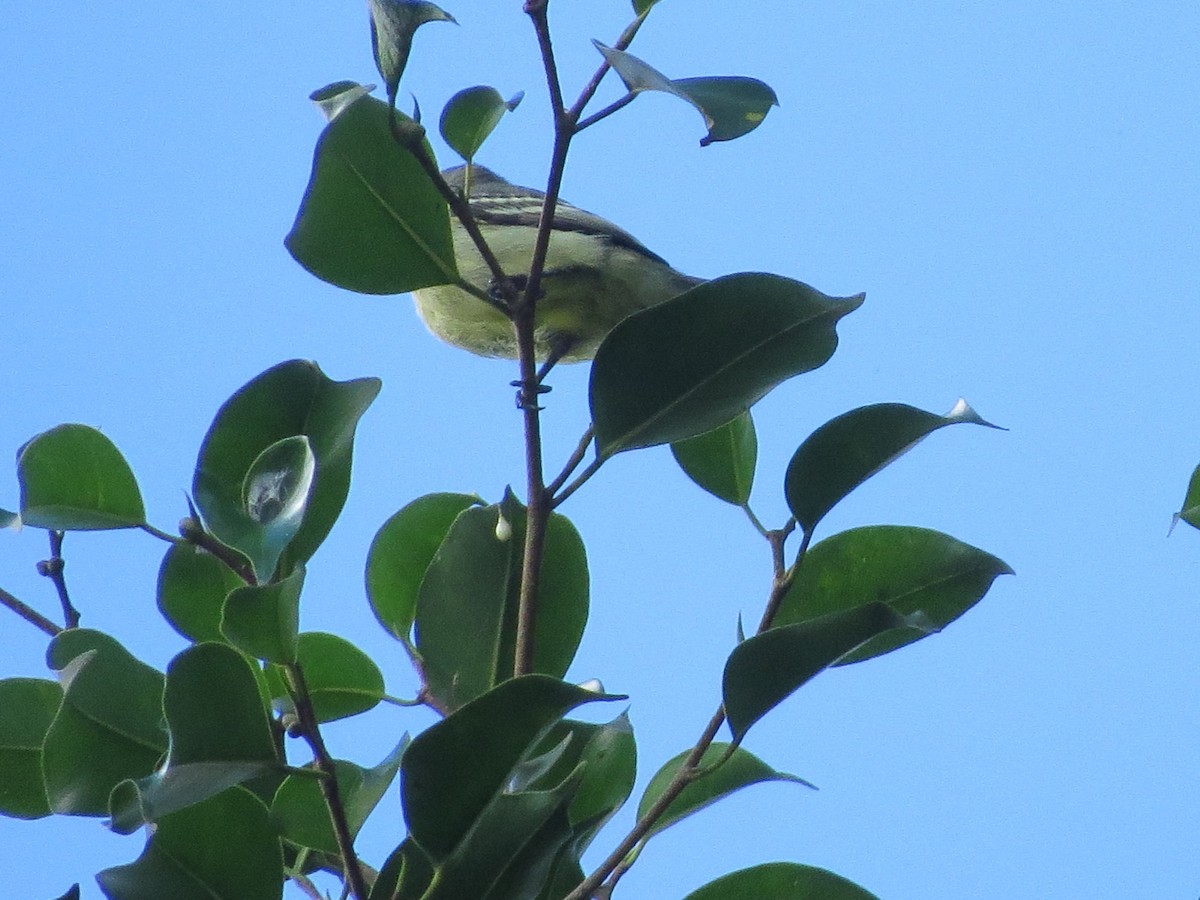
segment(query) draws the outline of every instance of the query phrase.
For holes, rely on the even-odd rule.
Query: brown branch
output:
[[[38,628],[51,637],[57,636],[63,629],[55,623],[39,613],[2,588],[0,588],[0,604],[8,608],[31,624]]]
[[[594,426],[589,425],[580,440],[577,446],[568,459],[559,475],[547,487],[547,492],[553,497],[571,475],[578,467],[594,437]]]
[[[225,545],[206,531],[196,519],[189,517],[182,520],[179,525],[180,535],[189,543],[207,552],[222,562],[248,585],[257,585],[258,581],[253,569],[240,554]]]
[[[38,573],[50,579],[55,586],[63,612],[65,627],[70,629],[79,627],[80,613],[71,603],[65,580],[65,561],[61,555],[64,532],[53,530],[48,531],[51,557],[38,562],[36,568]]]

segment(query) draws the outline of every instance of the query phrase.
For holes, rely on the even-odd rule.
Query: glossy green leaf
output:
[[[342,288],[366,294],[398,294],[430,286],[451,283],[457,279],[448,205],[416,159],[395,141],[388,123],[388,105],[365,95],[351,103],[328,124],[317,143],[311,177],[294,224],[284,243],[299,264],[318,278]]]
[[[605,458],[619,451],[679,441],[711,430],[740,415],[781,381],[823,365],[837,348],[836,322],[860,306],[864,297],[830,298],[797,281],[769,274],[741,273],[706,282],[669,301],[630,316],[614,328],[598,349],[591,371],[590,402],[598,454]]]
[[[867,600],[884,602],[901,615],[922,614],[924,625],[915,629],[901,629],[880,635],[838,661],[838,665],[861,661],[890,651],[947,626],[982,598],[999,575],[1012,574],[1012,569],[999,558],[934,530],[901,526],[875,526],[847,530],[811,547],[776,617],[776,625],[794,624],[860,606]]]
[[[220,630],[222,609],[228,594],[244,582],[216,557],[190,544],[179,542],[169,546],[160,567],[157,586],[157,601],[159,610],[176,631],[193,642],[225,640]]]
[[[260,581],[270,577],[285,549],[300,529],[315,477],[315,459],[306,435],[297,435],[279,440],[262,451],[246,473],[242,488],[242,507],[256,527],[246,530],[247,538],[239,549],[248,556]]]
[[[305,567],[299,566],[283,580],[263,585],[237,587],[229,593],[224,605],[220,627],[223,638],[248,655],[271,662],[281,664],[294,662],[297,658],[299,626],[299,602],[305,576]]]
[[[801,444],[790,461],[785,478],[785,494],[789,507],[803,531],[811,532],[820,519],[856,487],[898,458],[935,430],[958,423],[972,423],[995,428],[980,416],[961,398],[945,417],[902,404],[890,403],[865,406],[836,417],[820,427]]]
[[[47,732],[63,698],[63,689],[55,682],[43,679],[11,678],[0,680],[0,814],[25,819],[41,818],[52,812],[47,798],[42,775],[42,748]]]
[[[755,129],[765,118],[771,107],[779,105],[774,90],[760,80],[742,76],[720,76],[678,79],[670,79],[643,61],[627,52],[608,47],[600,42],[593,40],[595,46],[622,80],[631,94],[647,91],[663,92],[683,100],[693,106],[704,118],[708,133],[700,142],[701,146],[737,138]],[[644,14],[634,6],[639,15]]]
[[[47,664],[56,671],[65,691],[63,701],[48,731],[43,748],[43,771],[49,804],[56,813],[99,816],[107,814],[110,791],[122,780],[142,778],[153,771],[168,749],[162,709],[164,675],[138,661],[110,636],[83,628],[61,632],[48,647]]]
[[[17,459],[17,472],[20,489],[20,518],[25,525],[58,530],[94,530],[128,528],[145,524],[145,513],[139,489],[131,469],[115,445],[97,429],[77,424],[64,424],[35,436],[20,449]]]
[[[356,715],[374,708],[386,693],[383,675],[372,659],[350,642],[336,635],[320,632],[306,632],[299,635],[298,662],[302,668],[317,720],[322,723]],[[278,672],[268,673],[273,698],[289,709],[291,704]]]
[[[244,491],[247,476],[264,451],[283,439],[305,436],[316,460],[316,473],[301,526],[284,553],[278,568],[286,574],[294,564],[307,561],[323,541],[339,515],[348,493],[356,423],[380,390],[380,380],[372,378],[338,382],[329,379],[314,362],[295,360],[275,365],[240,389],[221,407],[201,447],[192,489],[209,531],[221,541],[261,563],[260,549],[271,526],[255,518],[246,504]],[[273,572],[256,570],[260,580],[266,580]]]
[[[1181,520],[1196,528],[1200,528],[1200,466],[1196,467],[1191,477],[1182,507],[1175,517],[1176,521]]]
[[[494,87],[480,85],[461,90],[449,100],[443,110],[439,126],[441,135],[448,145],[466,161],[471,162],[479,149],[506,113],[515,110],[523,98],[523,91],[506,101]]]
[[[873,602],[796,624],[776,627],[748,639],[736,647],[727,660],[723,677],[723,693],[726,716],[736,744],[740,743],[749,727],[805,683],[841,658],[877,635],[902,627],[920,628],[924,625],[919,615],[903,616],[884,603]]]
[[[427,569],[419,591],[416,615],[416,646],[421,655],[428,693],[441,709],[450,711],[484,693],[512,675],[519,594],[519,576],[524,544],[525,510],[510,494],[501,505],[467,508],[457,517]],[[566,518],[552,513],[546,532],[535,632],[534,671],[558,677],[565,674],[581,638],[588,614],[588,575],[586,553],[578,533]]]
[[[372,48],[376,65],[385,82],[390,103],[394,105],[399,82],[408,60],[415,32],[422,24],[435,21],[455,21],[453,16],[427,0],[369,0]]]
[[[392,635],[403,640],[410,636],[416,612],[419,591],[426,571],[459,513],[482,502],[477,496],[453,493],[435,493],[418,498],[393,515],[377,532],[369,550],[366,569],[366,587],[371,606],[381,625]]]
[[[131,864],[108,869],[96,875],[101,888],[110,900],[149,900],[154,897],[175,900],[280,900],[284,881],[282,850],[265,805],[243,788],[234,788],[165,817],[159,822],[138,860]]]
[[[657,820],[647,837],[659,832],[700,810],[741,789],[755,784],[772,781],[792,782],[816,789],[812,784],[797,776],[777,771],[746,750],[721,742],[713,742],[702,757],[698,768],[702,770],[722,760],[720,765],[688,784]],[[692,751],[687,750],[674,757],[657,771],[647,786],[639,803],[637,815],[641,820],[662,794]]]
[[[752,487],[757,458],[757,441],[751,413],[747,410],[724,425],[698,436],[673,443],[670,447],[677,462],[688,476],[702,488],[720,499],[737,506],[743,506],[748,502]]]
[[[490,803],[503,791],[514,768],[557,721],[577,705],[598,700],[615,700],[619,697],[594,692],[542,675],[527,675],[503,683],[415,737],[403,758],[401,792],[404,811],[411,835],[437,866],[444,862],[466,836]]]
[[[684,900],[743,900],[747,898],[769,898],[773,900],[879,900],[876,896],[850,881],[824,869],[793,863],[778,862],[759,865],[727,874],[689,894]]]
[[[280,786],[271,805],[271,816],[283,836],[298,845],[337,855],[339,850],[325,801],[317,778],[292,774]],[[401,757],[408,742],[407,734],[399,745],[376,767],[366,769],[345,760],[336,760],[337,782],[352,836],[356,836],[364,823],[383,797],[398,771]]]

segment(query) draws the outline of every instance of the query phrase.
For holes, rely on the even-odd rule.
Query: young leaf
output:
[[[732,872],[690,893],[684,900],[731,900],[754,897],[776,900],[880,900],[874,895],[842,877],[823,869],[794,863],[777,862],[760,865]]]
[[[837,348],[836,322],[860,306],[865,296],[831,298],[795,280],[767,274],[741,273],[706,282],[665,303],[630,316],[614,328],[598,349],[591,372],[589,396],[598,454],[603,458],[624,450],[675,442],[710,431],[744,412],[781,381],[823,365]]]
[[[746,750],[721,742],[714,742],[705,752],[700,763],[701,770],[727,757],[720,765],[689,783],[669,806],[646,835],[646,839],[696,812],[745,787],[755,784],[771,781],[793,782],[815,789],[812,784],[797,776],[775,770]],[[637,818],[641,819],[651,808],[672,780],[691,751],[687,749],[659,768],[648,784],[638,805]]]
[[[595,46],[632,94],[648,91],[658,91],[672,95],[692,105],[704,118],[709,133],[699,142],[704,147],[714,142],[731,140],[750,132],[761,124],[770,108],[779,104],[774,90],[760,80],[741,76],[722,76],[671,80],[643,61],[627,52],[608,47],[593,39]],[[634,6],[639,15],[644,14]]]
[[[282,849],[265,805],[249,792],[237,786],[161,819],[137,861],[131,864],[107,869],[96,875],[101,888],[110,900],[140,900],[151,897],[178,900],[280,900],[284,876]]]
[[[504,789],[515,766],[561,717],[582,703],[622,699],[615,695],[597,693],[542,675],[530,675],[506,681],[415,737],[402,759],[401,797],[410,834],[438,866],[457,848],[493,799]]]
[[[477,495],[438,493],[424,496],[413,501],[389,518],[376,534],[369,550],[366,568],[366,585],[369,601],[380,624],[393,636],[403,640],[408,638],[415,618],[419,590],[428,568],[458,514],[469,507],[483,504]]]
[[[262,451],[252,464],[244,479],[242,487],[242,505],[249,517],[258,527],[250,531],[256,540],[242,548],[248,555],[260,581],[270,577],[285,549],[300,529],[315,477],[315,458],[307,437],[302,434],[278,440]]]
[[[340,513],[348,492],[356,423],[381,389],[379,380],[371,378],[340,382],[329,379],[314,362],[294,360],[270,368],[237,391],[220,409],[201,446],[192,489],[209,531],[222,542],[264,564],[267,560],[259,551],[273,522],[256,519],[246,503],[246,478],[265,450],[283,440],[300,436],[305,437],[317,464],[301,525],[287,546],[278,567],[285,575],[293,565],[307,561],[325,538]],[[281,445],[289,455],[301,446],[297,440]],[[272,572],[257,572],[264,581]],[[266,505],[256,507],[260,513],[269,512]]]
[[[335,635],[321,632],[307,632],[299,635],[297,659],[303,670],[317,720],[323,723],[360,714],[375,707],[386,693],[383,676],[373,660],[349,641]],[[291,706],[288,694],[278,673],[268,672],[268,680],[273,698],[285,706]]]
[[[385,82],[390,105],[395,105],[399,82],[408,61],[415,32],[423,24],[434,21],[456,22],[453,16],[427,0],[369,0],[372,48],[377,67]]]
[[[892,630],[873,639],[835,663],[841,665],[881,655],[944,628],[980,600],[998,576],[1013,573],[1011,568],[998,558],[937,531],[905,526],[876,526],[846,530],[811,547],[774,621],[777,626],[809,621],[833,613],[851,610],[862,605],[865,599],[883,602],[901,615],[920,613],[928,627]]]
[[[1185,498],[1180,510],[1175,516],[1174,521],[1182,521],[1196,528],[1200,528],[1200,466],[1196,467],[1191,477]]]
[[[449,100],[443,110],[439,125],[441,134],[446,143],[468,163],[472,161],[476,153],[506,113],[515,110],[523,98],[523,91],[506,101],[495,88],[480,85],[461,90]]]
[[[342,288],[366,294],[399,294],[429,286],[453,283],[457,277],[447,203],[416,159],[395,141],[388,123],[388,105],[365,95],[341,111],[318,139],[310,180],[285,246],[300,265],[318,278]]]
[[[223,605],[230,592],[243,584],[242,580],[216,557],[190,544],[179,542],[169,546],[160,567],[157,585],[157,601],[159,610],[176,631],[193,642],[226,640],[220,630]]]
[[[282,664],[295,662],[298,653],[299,603],[305,576],[305,567],[299,566],[283,580],[268,584],[238,587],[229,593],[223,607],[220,629],[223,639],[246,654],[270,662]]]
[[[823,516],[856,487],[898,458],[935,430],[958,423],[971,423],[996,428],[980,416],[961,398],[947,415],[941,416],[902,404],[888,403],[865,406],[840,415],[820,427],[801,444],[790,461],[785,478],[785,495],[790,509],[802,530],[810,533]]]
[[[751,726],[798,688],[841,658],[875,636],[896,628],[923,626],[918,616],[904,617],[884,603],[873,602],[796,624],[776,627],[750,638],[736,647],[727,659],[723,679],[723,695],[726,715],[735,743],[740,743]]]
[[[724,425],[698,436],[673,443],[671,449],[677,463],[694,482],[713,495],[736,506],[743,506],[748,502],[753,482],[757,456],[757,442],[751,413],[747,410]]]
[[[64,424],[38,435],[25,444],[17,454],[17,472],[20,489],[20,519],[25,525],[58,530],[97,530],[136,527],[145,523],[145,513],[140,492],[132,471],[116,446],[98,430],[84,425]]]
[[[42,750],[47,732],[63,698],[63,689],[54,681],[29,678],[0,679],[0,814],[25,819],[34,819],[49,815],[51,811],[42,777]]]

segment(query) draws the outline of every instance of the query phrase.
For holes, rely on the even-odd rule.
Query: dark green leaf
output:
[[[424,897],[425,892],[434,875],[434,871],[428,857],[411,838],[406,838],[391,854],[381,869],[370,894],[370,900],[419,900]]]
[[[394,636],[403,640],[409,638],[416,612],[419,590],[427,569],[446,536],[454,520],[463,510],[482,502],[476,495],[437,493],[424,496],[411,502],[390,518],[379,530],[372,541],[366,567],[366,587],[372,608],[381,625]]]
[[[262,453],[278,441],[299,436],[306,437],[316,460],[316,474],[301,527],[288,546],[278,568],[286,574],[294,564],[305,562],[321,544],[339,515],[348,493],[355,428],[359,419],[380,390],[380,381],[372,378],[341,382],[330,380],[315,363],[295,360],[274,366],[243,387],[221,407],[205,439],[198,459],[193,485],[195,497],[209,530],[221,541],[255,559],[265,540],[263,523],[252,516],[244,501],[245,480]],[[257,571],[260,581],[271,577],[272,571]]]
[[[745,506],[751,493],[757,458],[757,442],[751,413],[747,410],[724,425],[698,436],[674,443],[670,446],[675,459],[687,475],[698,485],[720,499],[738,506]]]
[[[451,15],[427,0],[369,0],[372,46],[376,65],[385,82],[390,103],[394,104],[400,79],[406,66],[415,32],[423,24],[434,21],[455,21]]]
[[[56,900],[80,900],[80,888],[78,884],[74,884],[66,893]]]
[[[906,452],[935,430],[957,423],[970,423],[995,427],[981,418],[961,398],[947,415],[941,416],[902,404],[888,403],[861,407],[834,418],[819,428],[802,443],[790,460],[785,480],[785,494],[790,509],[803,531],[811,532],[820,519],[856,487]]]
[[[688,784],[657,820],[647,837],[661,831],[696,812],[747,786],[770,781],[793,782],[812,788],[812,784],[797,776],[775,770],[744,749],[716,741],[705,751],[698,768],[704,769],[723,759],[720,765]],[[637,816],[640,820],[661,796],[692,751],[688,750],[679,754],[661,767],[648,784],[639,803]]]
[[[643,18],[653,6],[657,5],[660,0],[633,0],[633,8],[636,15]]]
[[[158,608],[165,618],[181,635],[195,642],[225,640],[220,630],[222,609],[229,592],[243,584],[240,578],[214,556],[190,544],[179,542],[171,545],[164,557],[159,573],[157,589]]]
[[[924,637],[931,630],[941,630],[981,599],[998,575],[1013,573],[1005,562],[979,549],[932,530],[899,526],[872,526],[841,532],[811,547],[775,619],[776,626],[804,622],[831,613],[853,609],[868,600],[884,602],[901,615],[920,613],[926,624],[916,629],[899,629],[877,637],[838,661],[838,665],[865,660]]]
[[[332,634],[320,632],[307,632],[299,635],[298,658],[318,721],[323,723],[359,714],[373,708],[386,693],[383,675],[372,659],[347,640]],[[271,676],[273,698],[287,706],[291,706],[281,679]]]
[[[836,322],[863,303],[863,295],[842,299],[828,297],[802,283],[775,275],[742,273],[709,281],[667,302],[628,317],[611,332],[599,348],[591,371],[590,402],[599,456],[606,457],[623,450],[674,442],[708,432],[741,414],[781,381],[825,364],[837,347]]]
[[[774,90],[760,80],[741,76],[719,76],[671,80],[635,56],[593,40],[594,44],[623,82],[631,94],[647,91],[658,91],[672,95],[692,105],[704,118],[709,133],[700,141],[702,147],[714,142],[731,140],[752,131],[762,122],[770,108],[779,104]],[[635,10],[640,15],[644,13],[635,6]]]
[[[620,698],[590,691],[543,675],[529,675],[507,681],[468,704],[416,737],[402,759],[402,800],[411,835],[437,865],[444,861],[456,848],[486,808],[506,786],[511,773],[533,745],[568,711],[586,702]]]
[[[481,85],[461,90],[447,102],[440,120],[440,132],[445,142],[466,161],[470,162],[506,112],[513,111],[523,98],[523,93],[519,93],[506,102],[495,88]]]
[[[793,863],[778,862],[759,865],[727,874],[689,894],[684,900],[743,900],[747,898],[762,898],[772,900],[879,900],[876,896],[847,880],[824,869]]]
[[[162,818],[137,862],[99,872],[97,879],[106,897],[115,900],[280,900],[284,878],[281,846],[264,804],[243,788],[233,788],[206,800]]]
[[[301,564],[284,580],[263,585],[238,587],[229,593],[224,605],[220,628],[222,636],[231,644],[248,655],[271,662],[281,664],[294,662],[298,658],[299,602],[305,576],[305,569]]]
[[[388,125],[388,105],[365,95],[342,110],[326,128],[317,143],[312,174],[294,224],[284,243],[299,264],[317,277],[342,288],[368,294],[396,294],[457,281],[448,205],[416,159],[396,142]]]
[[[884,603],[873,602],[796,624],[772,628],[739,644],[727,659],[723,679],[724,708],[735,742],[740,743],[749,727],[806,682],[847,654],[877,635],[901,627],[920,628],[923,624],[920,616],[902,616]]]
[[[416,615],[416,645],[422,657],[427,688],[439,707],[448,712],[479,696],[512,674],[519,595],[519,575],[524,546],[525,510],[511,495],[501,504],[466,509],[457,517],[429,565],[419,591]],[[556,514],[550,517],[546,534],[535,633],[534,671],[558,677],[565,674],[581,638],[588,611],[588,575],[585,550],[577,532],[566,518]]]
[[[1193,472],[1181,510],[1176,515],[1176,521],[1181,520],[1196,528],[1200,528],[1200,465]]]
[[[85,629],[73,629],[60,633],[50,644],[47,654],[48,666],[57,671],[65,692],[63,701],[48,731],[43,748],[43,770],[47,795],[52,809],[61,814],[106,815],[110,791],[122,780],[150,775],[168,749],[162,710],[164,676],[135,659],[119,644],[106,634]]]
[[[47,797],[42,774],[42,748],[47,732],[63,698],[63,690],[57,683],[48,680],[27,678],[0,679],[0,814],[25,819],[39,818],[52,813]]]
[[[0,508],[0,530],[19,527],[21,520],[18,514],[5,509]]]
[[[116,446],[98,430],[84,425],[64,424],[36,436],[19,449],[17,471],[20,488],[20,518],[25,525],[58,530],[96,530],[135,527],[145,523],[145,514],[141,495],[132,471]]]

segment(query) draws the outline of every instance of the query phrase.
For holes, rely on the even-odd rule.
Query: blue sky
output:
[[[662,0],[631,50],[671,76],[746,73],[771,83],[782,103],[750,137],[700,150],[701,120],[671,97],[649,95],[580,137],[570,157],[564,197],[617,221],[680,269],[703,277],[756,269],[796,277],[832,295],[867,291],[867,303],[840,325],[841,347],[827,367],[783,385],[756,408],[761,458],[754,507],[769,525],[783,522],[782,472],[795,446],[819,423],[856,405],[893,400],[944,413],[960,395],[1009,432],[948,428],[854,494],[826,520],[821,535],[873,522],[934,527],[1004,558],[1016,571],[945,633],[877,661],[821,675],[753,730],[748,749],[821,787],[757,786],[658,837],[625,879],[619,897],[678,897],[728,870],[777,859],[827,866],[886,898],[1195,897],[1199,891],[1200,787],[1197,783],[1200,534],[1166,531],[1200,453],[1197,263],[1200,258],[1200,11],[1193,2],[735,4]],[[247,379],[284,358],[315,358],[334,379],[380,375],[385,389],[359,429],[354,486],[342,521],[310,567],[302,625],[352,638],[381,662],[394,695],[416,689],[402,652],[375,626],[361,591],[364,551],[378,526],[409,499],[434,490],[476,491],[493,500],[522,476],[509,364],[471,358],[428,337],[406,298],[358,297],[315,281],[282,248],[304,186],[321,121],[306,94],[335,79],[375,80],[363,4],[246,5],[216,1],[205,4],[21,4],[7,11],[0,48],[9,94],[0,159],[0,341],[10,370],[0,411],[0,449],[67,420],[102,427],[135,467],[154,523],[169,530],[183,514],[197,447],[217,406]],[[643,785],[660,763],[691,744],[712,711],[738,613],[756,619],[770,579],[768,550],[734,510],[694,489],[662,449],[616,457],[563,510],[583,532],[592,566],[592,623],[571,674],[630,694]],[[528,97],[485,146],[479,160],[516,181],[537,184],[549,155],[547,105],[531,31],[517,2],[446,1],[461,24],[424,28],[401,91],[416,92],[429,123],[456,89],[481,82]],[[160,544],[141,534],[68,535],[68,578],[86,625],[112,631],[140,658],[161,666],[184,644],[153,612]],[[14,898],[58,896],[75,880],[95,899],[94,871],[136,858],[143,838],[111,836],[93,819],[0,823],[0,881]],[[599,60],[588,39],[616,40],[630,7],[614,2],[551,5],[564,85],[572,97]],[[545,420],[548,459],[563,460],[586,423],[586,366],[556,371]],[[333,751],[370,765],[425,717],[389,709],[329,730]],[[44,533],[0,533],[0,586],[52,614],[53,592],[32,570],[46,552]],[[44,676],[42,635],[9,614],[0,618],[0,674]],[[359,845],[377,863],[399,839],[399,801],[391,795]],[[16,505],[16,477],[0,475],[0,507]]]

